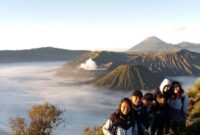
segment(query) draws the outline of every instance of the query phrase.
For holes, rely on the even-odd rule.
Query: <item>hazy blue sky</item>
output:
[[[176,43],[183,41],[197,42],[200,43],[200,1],[196,0],[0,0],[0,50],[7,49],[19,49],[32,48],[44,46],[51,46],[70,49],[90,49],[94,50],[105,49],[115,49],[113,50],[127,49],[131,47],[149,36],[157,36],[167,42]]]

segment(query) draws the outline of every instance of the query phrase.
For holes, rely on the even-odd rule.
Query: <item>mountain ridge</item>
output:
[[[125,53],[101,52],[89,52],[82,56],[88,56],[86,57],[80,57],[80,58],[75,60],[75,61],[70,62],[70,64],[66,64],[63,68],[72,66],[70,67],[74,69],[80,66],[81,63],[86,61],[88,58],[92,58],[96,63],[99,66],[105,65],[109,65],[106,72],[108,72],[112,70],[118,66],[124,64],[128,64],[139,65],[144,67],[148,69],[152,72],[155,73],[159,73],[168,76],[189,75],[199,75],[200,73],[200,53],[193,52],[186,50],[173,50],[175,51],[157,52],[150,52],[136,53],[132,52],[130,53],[123,52]]]
[[[3,63],[20,62],[24,62],[41,61],[66,61],[73,60],[80,57],[82,55],[90,51],[84,50],[70,50],[57,48],[51,47],[40,47],[42,48],[38,48],[19,50],[0,50],[0,62]]]
[[[199,44],[195,43],[193,43],[185,41],[175,44],[168,43],[162,40],[155,36],[150,36],[152,37],[149,37],[140,42],[129,49],[128,48],[127,52],[142,52],[147,51],[151,52],[156,51],[170,51],[175,50],[186,49],[190,51],[196,52],[200,52],[200,42]]]

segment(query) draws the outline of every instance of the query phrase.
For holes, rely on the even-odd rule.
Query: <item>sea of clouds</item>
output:
[[[63,116],[65,119],[65,124],[58,128],[54,133],[54,135],[82,135],[84,128],[102,124],[107,120],[109,116],[118,106],[120,99],[125,97],[129,97],[131,91],[127,92],[123,92],[117,91],[114,92],[109,90],[95,87],[91,85],[77,85],[72,82],[76,82],[79,78],[74,78],[70,76],[66,76],[65,78],[61,77],[55,75],[58,67],[59,67],[66,62],[45,62],[41,63],[26,63],[4,64],[0,64],[0,131],[0,135],[7,135],[10,131],[9,120],[11,117],[15,117],[19,116],[27,118],[27,112],[31,106],[37,104],[41,104],[47,102],[58,105],[62,109],[66,111]],[[183,76],[174,78],[181,81],[185,89],[191,86],[195,81],[198,77],[186,77]]]

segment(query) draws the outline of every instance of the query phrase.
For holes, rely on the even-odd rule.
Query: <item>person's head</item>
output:
[[[166,78],[165,78],[160,85],[160,87],[159,88],[162,93],[165,91],[163,90],[167,91],[165,90],[169,90],[168,89],[171,85],[172,81],[170,79]]]
[[[131,97],[131,101],[133,105],[138,106],[142,104],[142,100],[143,94],[140,90],[136,90],[132,92]]]
[[[165,85],[163,89],[163,93],[167,93],[171,92],[171,85]]]
[[[166,99],[165,99],[163,94],[159,94],[156,98],[156,102],[160,105],[164,105],[166,103]]]
[[[181,85],[180,82],[176,81],[175,80],[172,84],[172,89],[174,94],[179,95],[183,94],[184,92],[184,90],[183,90]]]
[[[119,108],[120,110],[123,115],[128,115],[131,111],[132,105],[131,101],[127,98],[123,98],[120,102]]]
[[[153,94],[149,93],[146,93],[143,97],[142,101],[144,106],[149,107],[151,107],[153,105],[153,101],[154,99]]]

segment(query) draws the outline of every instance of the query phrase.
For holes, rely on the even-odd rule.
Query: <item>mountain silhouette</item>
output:
[[[152,36],[137,44],[133,47],[128,50],[130,52],[134,51],[135,52],[139,52],[148,51],[152,52],[153,51],[168,51],[181,49],[177,46],[175,46],[171,44],[169,44],[154,36]]]
[[[1,63],[10,62],[25,62],[42,61],[66,61],[73,60],[79,57],[85,53],[90,51],[78,50],[69,50],[56,48],[50,47],[43,47],[41,48],[30,49],[22,50],[1,50],[0,53],[0,61]]]

